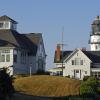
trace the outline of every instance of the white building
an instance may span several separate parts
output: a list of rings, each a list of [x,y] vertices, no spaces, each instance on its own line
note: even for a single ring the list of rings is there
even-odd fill
[[[38,71],[44,71],[45,69],[45,65],[46,55],[43,41],[42,34],[40,33],[31,33],[21,34],[17,32],[17,22],[5,15],[0,17],[0,67],[1,69],[5,67],[6,68],[8,68],[8,70],[10,73],[10,75],[21,74],[29,74],[30,72],[30,67],[31,69],[31,73],[36,73]]]
[[[93,21],[92,26],[92,31],[90,35],[90,39],[89,42],[91,51],[100,51],[100,20],[98,15],[97,18]]]
[[[93,21],[92,26],[92,31],[90,35],[90,39],[89,41],[90,47],[90,51],[86,51],[86,49],[84,48],[80,49],[78,48],[73,51],[62,51],[60,50],[60,46],[58,43],[57,48],[56,52],[55,50],[54,63],[55,67],[51,69],[49,69],[49,72],[54,75],[61,75],[62,72],[63,74],[63,76],[69,76],[69,77],[78,79],[82,80],[84,77],[85,76],[90,76],[92,75],[98,78],[100,78],[100,20],[98,15],[97,18]]]

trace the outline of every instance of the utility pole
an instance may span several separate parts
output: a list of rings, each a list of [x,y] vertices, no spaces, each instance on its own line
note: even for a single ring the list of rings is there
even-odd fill
[[[30,66],[30,78],[32,75],[32,64],[31,62],[29,68]]]
[[[62,44],[61,42],[62,51],[61,49],[62,53],[61,52],[62,59],[62,77],[63,75],[63,45],[64,47],[63,41],[63,37],[64,31],[64,27],[62,27],[62,42],[61,40]]]

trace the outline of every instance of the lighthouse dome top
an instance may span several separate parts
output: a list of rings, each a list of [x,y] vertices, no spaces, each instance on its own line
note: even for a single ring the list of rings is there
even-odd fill
[[[92,28],[91,35],[94,35],[99,34],[100,36],[100,19],[98,15],[93,22],[92,21],[91,28]]]
[[[93,23],[91,24],[96,25],[100,24],[100,17],[98,15],[93,22]]]

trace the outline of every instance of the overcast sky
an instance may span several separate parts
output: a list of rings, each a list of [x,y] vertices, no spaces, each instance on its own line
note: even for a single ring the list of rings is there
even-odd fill
[[[62,27],[64,27],[64,44],[66,44],[67,45],[63,48],[66,50],[73,50],[76,48],[78,48],[85,47],[89,49],[89,47],[88,42],[91,29],[91,24],[97,15],[100,15],[100,0],[0,0],[0,15],[7,15],[18,22],[18,32],[22,33],[35,32],[39,33],[37,32],[43,33],[43,35],[44,43],[47,55],[47,69],[53,67],[53,62],[54,52],[56,48],[56,44],[59,43],[61,43],[61,39]]]

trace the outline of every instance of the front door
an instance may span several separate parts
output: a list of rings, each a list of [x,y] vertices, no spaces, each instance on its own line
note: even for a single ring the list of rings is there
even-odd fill
[[[75,77],[76,79],[80,79],[80,70],[75,70]]]

